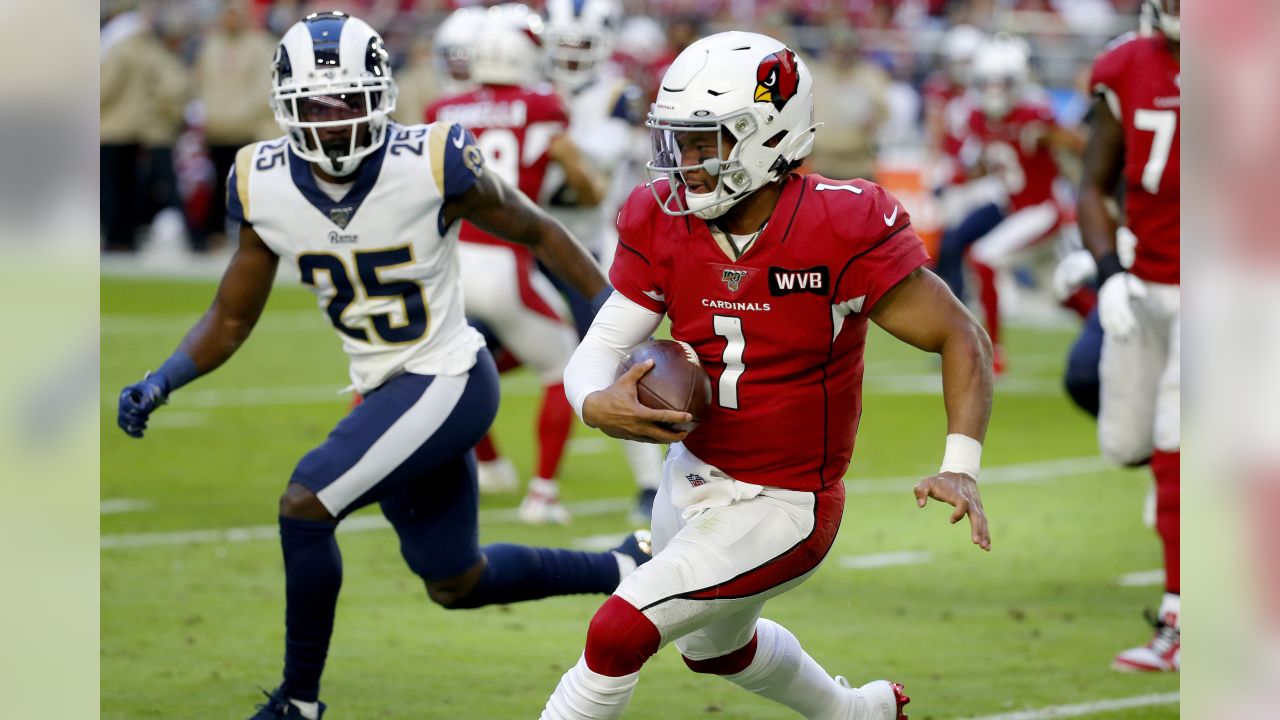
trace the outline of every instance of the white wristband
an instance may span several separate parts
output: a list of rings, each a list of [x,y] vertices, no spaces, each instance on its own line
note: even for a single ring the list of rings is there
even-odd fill
[[[945,453],[939,472],[952,472],[965,474],[977,480],[979,472],[982,449],[982,445],[979,441],[962,434],[953,433],[947,435]]]

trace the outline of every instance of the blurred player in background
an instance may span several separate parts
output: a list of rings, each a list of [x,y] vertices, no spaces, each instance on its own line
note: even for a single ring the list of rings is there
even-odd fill
[[[1095,61],[1091,81],[1096,98],[1089,132],[1079,204],[1080,226],[1085,244],[1096,258],[1099,282],[1098,311],[1104,333],[1100,368],[1101,394],[1098,435],[1104,457],[1130,466],[1150,458],[1156,491],[1156,528],[1164,547],[1165,593],[1154,622],[1156,632],[1148,644],[1119,653],[1112,666],[1129,671],[1178,671],[1180,667],[1180,208],[1180,23],[1179,0],[1151,0],[1157,34],[1123,36]],[[1137,240],[1132,265],[1126,269],[1117,252],[1117,220],[1106,205],[1122,183],[1127,226]]]
[[[541,197],[549,165],[562,169],[566,194],[572,194],[575,203],[589,207],[600,205],[606,184],[570,139],[568,110],[551,85],[541,81],[544,66],[541,19],[524,5],[506,4],[488,10],[470,54],[470,80],[478,85],[475,90],[439,99],[426,108],[427,122],[454,122],[471,130],[490,170],[532,200]],[[497,237],[465,222],[459,235],[463,290],[468,318],[481,323],[516,360],[535,371],[545,388],[537,422],[538,464],[518,513],[526,523],[567,523],[571,517],[559,498],[558,473],[574,418],[563,391],[563,370],[578,340],[566,302],[542,272],[529,249]],[[480,461],[495,471],[481,475],[485,491],[515,490],[514,468],[499,455],[488,437],[477,448]]]
[[[546,6],[546,49],[550,77],[568,105],[570,116],[569,137],[605,180],[607,189],[602,202],[594,207],[581,204],[574,189],[564,181],[564,171],[554,166],[548,171],[549,188],[548,209],[601,261],[603,268],[611,265],[617,245],[616,217],[618,209],[641,178],[638,170],[644,161],[637,158],[637,147],[648,148],[641,128],[647,102],[641,89],[624,77],[622,69],[610,62],[623,15],[615,0],[550,0]],[[658,445],[623,441],[623,448],[639,490],[631,516],[634,522],[647,524],[659,481],[663,455]],[[584,336],[595,314],[589,299],[552,278],[568,299],[580,337]]]
[[[645,661],[673,640],[693,671],[715,674],[810,718],[903,719],[902,686],[880,679],[857,688],[829,675],[786,628],[759,616],[766,601],[799,585],[813,573],[834,543],[845,503],[844,482],[860,417],[863,355],[869,320],[910,345],[941,354],[949,436],[942,468],[914,488],[919,506],[932,497],[956,506],[951,522],[969,515],[972,542],[989,550],[990,540],[976,480],[991,403],[990,343],[980,326],[937,277],[922,268],[929,257],[898,200],[876,184],[794,174],[814,144],[812,77],[802,59],[779,41],[756,33],[724,32],[693,43],[670,65],[649,117],[655,155],[648,167],[654,181],[635,190],[619,213],[619,250],[610,272],[615,289],[565,371],[570,398],[586,424],[616,437],[672,444],[653,513],[656,557],[633,574],[592,618],[582,659],[564,675],[541,716],[549,720],[615,719],[624,712]],[[619,359],[656,330],[665,315],[671,319],[671,336],[692,346],[716,388],[710,412],[692,432],[674,432],[666,423],[688,421],[685,412],[651,410],[637,402],[636,383],[653,365],[641,363],[614,381]]]
[[[613,552],[589,553],[508,545],[478,546],[475,466],[471,448],[493,421],[498,403],[497,372],[480,336],[464,322],[456,245],[461,219],[527,245],[586,294],[608,288],[594,260],[558,225],[487,169],[473,136],[455,123],[402,126],[387,119],[397,93],[380,35],[359,19],[332,12],[311,15],[288,30],[275,53],[271,104],[286,136],[249,145],[239,152],[228,181],[228,214],[240,224],[240,247],[231,260],[212,306],[158,371],[121,391],[118,423],[131,436],[142,438],[149,415],[180,387],[226,362],[248,337],[269,297],[280,256],[297,266],[302,282],[313,290],[348,352],[352,384],[365,397],[318,446],[300,461],[279,501],[279,522],[286,577],[284,681],[258,709],[253,720],[319,718],[326,707],[317,700],[344,571],[334,532],[343,517],[376,502],[396,532],[407,564],[424,582],[429,598],[447,608],[471,608],[570,593],[608,592],[645,557],[635,535]]]
[[[1064,223],[1064,202],[1054,190],[1060,174],[1054,150],[1078,154],[1084,145],[1081,136],[1057,124],[1051,107],[1034,93],[1030,83],[1028,49],[1022,40],[1001,34],[986,40],[974,54],[973,70],[976,107],[970,114],[968,133],[972,148],[960,151],[974,159],[985,173],[998,177],[1008,198],[1007,205],[992,203],[977,209],[944,236],[938,264],[939,272],[958,297],[964,298],[963,277],[966,252],[978,279],[987,329],[995,345],[994,358],[997,374],[1003,370],[1006,362],[1001,346],[999,298],[995,271],[1010,267],[1021,251],[1050,238]]]

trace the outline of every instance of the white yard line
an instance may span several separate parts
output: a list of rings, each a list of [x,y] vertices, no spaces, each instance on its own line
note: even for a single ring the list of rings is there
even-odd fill
[[[854,556],[843,556],[838,559],[838,563],[841,568],[863,570],[926,563],[932,561],[932,554],[924,551],[898,551],[884,553]]]
[[[197,545],[219,543],[238,543],[259,540],[276,539],[278,535],[278,525],[261,525],[247,527],[168,532],[134,533],[105,535],[101,537],[101,550],[164,546]],[[571,514],[581,517],[619,512],[630,508],[634,498],[585,501],[564,504]],[[339,525],[338,533],[350,533],[387,529],[391,526],[381,515],[369,514],[347,518]],[[479,517],[481,523],[519,522],[517,508],[480,510]]]
[[[966,720],[1051,720],[1057,718],[1077,717],[1112,712],[1120,710],[1161,705],[1175,704],[1180,701],[1180,693],[1165,693],[1094,701],[1078,704],[1053,706],[978,717],[967,718]]]
[[[1165,582],[1165,573],[1163,569],[1150,570],[1130,573],[1123,575],[1117,579],[1117,583],[1122,586],[1129,587],[1144,587],[1160,585]]]
[[[145,511],[153,508],[153,503],[147,500],[126,498],[113,498],[100,501],[100,514],[103,515]]]
[[[979,479],[980,484],[1032,484],[1106,470],[1113,466],[1102,458],[1094,456],[1083,456],[984,468]],[[846,494],[884,494],[910,491],[923,476],[905,476],[874,478],[860,478],[855,475],[846,475]]]
[[[165,532],[102,535],[100,548],[111,549],[241,542],[277,538],[278,527],[273,524],[251,527]],[[983,473],[981,480],[984,484],[1024,484],[1041,482],[1094,472],[1110,467],[1102,458],[1083,457],[1051,460],[988,468]],[[845,484],[850,494],[889,494],[909,491],[920,478],[915,476],[892,477],[849,480]],[[565,503],[572,514],[578,516],[600,515],[624,511],[632,506],[634,499],[627,497]],[[343,520],[338,532],[357,532],[387,528],[388,524],[380,515],[363,515]],[[480,522],[519,522],[516,508],[480,510]]]

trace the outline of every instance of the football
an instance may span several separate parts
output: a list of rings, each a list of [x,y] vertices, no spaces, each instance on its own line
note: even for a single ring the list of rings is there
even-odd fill
[[[692,431],[706,415],[711,403],[712,392],[710,379],[692,348],[686,343],[670,340],[651,340],[634,348],[619,364],[617,375],[621,376],[637,363],[650,359],[654,360],[654,367],[640,379],[637,385],[637,394],[640,402],[649,408],[689,412],[693,417],[692,421],[673,425],[673,429],[680,432]]]

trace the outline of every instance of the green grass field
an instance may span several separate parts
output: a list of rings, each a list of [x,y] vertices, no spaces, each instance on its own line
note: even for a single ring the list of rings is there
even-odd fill
[[[943,507],[914,508],[911,478],[937,470],[946,424],[933,360],[876,331],[870,341],[865,406],[842,531],[823,569],[803,587],[770,603],[765,614],[789,627],[827,670],[859,683],[884,676],[906,683],[912,720],[968,718],[1177,692],[1178,677],[1122,675],[1108,669],[1113,653],[1148,638],[1139,610],[1159,602],[1159,585],[1121,586],[1120,576],[1160,567],[1159,542],[1139,521],[1149,479],[1143,471],[1110,470],[1097,459],[1093,422],[1068,404],[1057,383],[1070,335],[1064,330],[1013,329],[1008,344],[1013,370],[1000,381],[984,458],[983,492],[994,544],[989,555],[970,545],[967,527],[950,527]],[[162,361],[213,296],[213,283],[102,280],[102,401],[101,701],[103,718],[241,718],[278,682],[282,652],[283,576],[275,531],[276,501],[297,459],[321,439],[346,410],[346,369],[339,343],[307,292],[291,285],[278,288],[254,336],[227,366],[177,393],[155,416],[145,441],[129,439],[114,426],[117,390]],[[402,564],[393,532],[373,522],[378,510],[368,507],[350,520],[361,526],[340,534],[346,576],[322,695],[332,720],[379,718],[536,718],[563,671],[578,660],[588,620],[604,597],[584,596],[449,613],[429,603],[420,583]],[[483,498],[481,540],[567,546],[627,531],[626,508],[634,491],[621,452],[612,441],[579,425],[562,471],[567,502],[607,499],[565,528],[527,528],[501,512],[518,504],[518,495]],[[791,718],[790,713],[716,678],[688,673],[673,648],[666,648],[647,666],[627,718]],[[532,376],[507,376],[496,430],[499,443],[527,476],[532,464],[532,427],[538,390]],[[1126,719],[1178,717],[1176,703],[1158,703],[1082,715]],[[914,563],[865,568],[887,553],[913,553]]]

